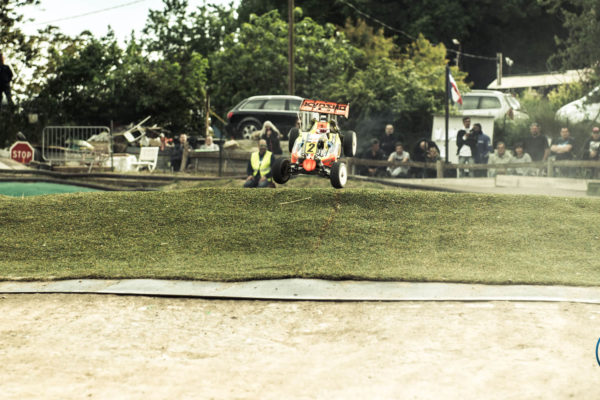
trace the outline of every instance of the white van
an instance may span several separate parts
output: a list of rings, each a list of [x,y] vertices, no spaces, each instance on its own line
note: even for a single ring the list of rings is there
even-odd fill
[[[595,88],[585,96],[567,104],[558,109],[556,113],[556,120],[576,124],[585,121],[595,121],[600,122],[600,103],[587,103],[588,99],[592,96],[597,94],[600,89],[600,86]]]

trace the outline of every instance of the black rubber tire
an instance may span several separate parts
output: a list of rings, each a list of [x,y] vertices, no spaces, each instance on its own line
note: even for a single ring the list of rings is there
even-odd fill
[[[344,162],[337,161],[333,165],[330,172],[330,180],[333,187],[337,189],[340,189],[344,187],[347,181],[347,168]]]
[[[289,131],[288,140],[288,144],[290,154],[291,153],[293,149],[295,142],[299,135],[299,130],[296,126]]]
[[[242,139],[250,139],[253,132],[254,132],[261,129],[260,124],[258,121],[252,120],[248,120],[240,123],[238,131],[238,133]]]
[[[344,156],[349,157],[354,157],[356,153],[357,143],[357,137],[355,131],[345,131],[342,135],[342,142],[343,152]]]
[[[273,179],[276,183],[281,184],[285,184],[290,178],[289,165],[290,167],[290,160],[286,158],[277,158],[272,166],[273,174]]]

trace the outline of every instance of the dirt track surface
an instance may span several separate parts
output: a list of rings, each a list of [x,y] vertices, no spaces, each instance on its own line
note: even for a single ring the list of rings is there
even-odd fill
[[[356,303],[240,301],[86,295],[0,295],[0,386],[3,399],[313,399],[547,399],[597,399],[600,395],[600,369],[595,360],[596,341],[600,335],[600,306],[587,304],[486,302],[480,303],[433,302]]]

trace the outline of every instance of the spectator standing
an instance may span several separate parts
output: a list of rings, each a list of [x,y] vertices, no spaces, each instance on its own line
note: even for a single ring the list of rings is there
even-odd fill
[[[480,123],[475,123],[472,130],[476,140],[476,152],[474,156],[476,164],[487,164],[490,152],[493,152],[493,148],[492,146],[490,137],[483,132],[482,128]],[[486,170],[475,170],[475,176],[479,177],[483,177],[487,176]]]
[[[274,154],[267,149],[267,144],[264,139],[260,139],[258,143],[258,150],[252,153],[247,166],[247,178],[244,184],[244,188],[257,188],[274,187],[272,180],[272,165],[274,164],[275,158]]]
[[[547,137],[541,133],[541,128],[538,123],[533,123],[530,127],[530,136],[525,140],[524,147],[524,151],[529,154],[533,162],[546,161],[550,153]],[[544,170],[538,170],[538,174]]]
[[[560,133],[560,137],[553,140],[550,149],[552,156],[554,156],[556,161],[569,160],[573,159],[573,147],[574,142],[570,135],[568,128],[562,127]],[[561,176],[570,176],[572,172],[572,169],[568,167],[562,167],[558,169]]]
[[[388,162],[395,162],[406,163],[410,160],[410,156],[408,152],[404,150],[402,143],[396,143],[395,150],[388,158]],[[409,173],[409,167],[405,166],[401,166],[391,167],[391,166],[386,168],[391,177],[398,178],[407,178]]]
[[[385,161],[386,159],[385,155],[380,148],[379,140],[375,139],[371,139],[371,147],[367,151],[362,154],[361,158],[369,160]],[[361,171],[361,175],[371,176],[372,177],[377,176],[381,176],[385,175],[386,167],[384,166],[367,166],[369,165],[363,167]]]
[[[215,151],[219,151],[219,146],[215,143],[213,141],[213,137],[211,136],[207,136],[204,143],[200,146],[199,150],[204,152],[208,151],[209,152]]]
[[[590,138],[584,143],[583,150],[582,159],[587,160],[596,161],[600,160],[600,127],[594,126],[592,129],[592,133]],[[592,168],[587,171],[586,175],[591,178],[596,178],[599,172],[597,168]]]
[[[178,141],[174,145],[172,149],[171,154],[170,160],[171,162],[171,166],[174,172],[178,172],[181,170],[181,166],[183,158],[183,154],[186,149],[189,151],[191,147],[188,142],[186,134],[181,134]],[[185,168],[189,165],[190,160],[189,157],[186,161]]]
[[[506,147],[504,142],[501,141],[497,143],[495,152],[489,156],[488,160],[488,164],[506,164],[512,162],[512,156],[507,150],[506,152]],[[496,169],[488,169],[488,177],[494,177],[498,174]]]
[[[280,137],[280,133],[276,127],[269,121],[265,121],[262,128],[259,132],[259,139],[265,140],[267,144],[267,149],[274,154],[278,155],[282,154],[279,137]]]
[[[2,99],[2,95],[6,96],[7,101],[9,108],[13,106],[13,103],[11,93],[11,82],[13,78],[13,74],[12,70],[9,65],[4,64],[4,57],[2,53],[0,53],[0,108],[1,110]]]
[[[459,161],[459,164],[474,164],[475,160],[474,156],[477,148],[477,144],[476,139],[471,131],[471,122],[470,117],[463,117],[463,125],[464,129],[459,130],[457,133],[456,145],[457,143],[457,153]],[[472,171],[463,168],[459,168],[459,177],[472,176]]]
[[[515,154],[511,162],[514,163],[531,163],[532,161],[530,155],[524,152],[524,147],[523,143],[518,142],[515,146],[514,150]],[[535,175],[535,171],[533,168],[525,167],[519,167],[521,168],[516,168],[510,171],[513,174],[523,176],[528,176]]]
[[[382,150],[386,157],[389,157],[395,150],[397,140],[394,136],[394,128],[392,124],[387,124],[383,135],[380,140],[380,146]]]

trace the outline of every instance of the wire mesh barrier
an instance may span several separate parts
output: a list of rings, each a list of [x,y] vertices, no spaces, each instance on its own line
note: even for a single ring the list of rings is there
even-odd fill
[[[43,129],[42,138],[42,156],[43,160],[53,166],[89,166],[90,171],[94,165],[102,166],[108,162],[112,152],[110,128],[103,126],[48,126]]]

